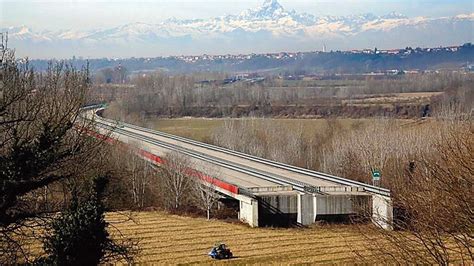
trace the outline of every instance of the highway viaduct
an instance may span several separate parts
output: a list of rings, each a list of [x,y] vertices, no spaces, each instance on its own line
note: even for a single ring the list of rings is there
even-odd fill
[[[253,227],[269,225],[279,225],[281,221],[288,222],[299,225],[309,225],[323,217],[352,215],[363,209],[371,211],[373,223],[383,228],[390,229],[393,216],[393,212],[389,190],[335,176],[276,162],[193,140],[157,131],[107,119],[97,115],[102,109],[96,107],[85,109],[84,117],[93,120],[98,134],[109,134],[110,138],[136,148],[138,155],[155,164],[161,164],[163,156],[172,151],[189,157],[197,173],[204,173],[208,168],[216,169],[219,174],[218,178],[206,179],[206,175],[199,175],[204,182],[211,182],[212,187],[221,194],[238,201],[239,219]]]

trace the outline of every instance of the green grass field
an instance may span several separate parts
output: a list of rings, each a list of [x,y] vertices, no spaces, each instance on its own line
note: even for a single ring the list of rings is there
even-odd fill
[[[231,118],[219,118],[215,119],[203,118],[188,118],[166,119],[153,118],[148,120],[147,127],[168,133],[201,141],[207,142],[211,139],[213,131],[224,124],[226,120],[231,120]],[[296,129],[302,127],[306,137],[314,136],[318,131],[322,131],[328,126],[328,122],[324,119],[264,119],[269,120],[283,128],[292,128]],[[343,129],[354,129],[363,127],[371,123],[377,123],[377,121],[373,119],[337,119],[338,122]],[[263,121],[263,119],[254,119],[256,121]],[[397,121],[403,123],[402,119]],[[246,119],[251,119],[253,118],[243,118]]]

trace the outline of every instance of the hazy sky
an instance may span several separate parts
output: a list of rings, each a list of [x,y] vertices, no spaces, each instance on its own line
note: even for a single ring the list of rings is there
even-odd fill
[[[88,0],[65,1],[17,0],[19,1],[0,0],[0,27],[26,25],[38,30],[79,29],[87,29],[109,27],[135,22],[156,23],[171,17],[182,18],[205,18],[231,14],[237,14],[246,9],[259,6],[264,0],[189,0],[183,1],[159,0],[151,1],[113,0],[92,1]],[[287,9],[294,9],[300,12],[305,12],[315,15],[343,15],[365,13],[369,12],[380,15],[395,11],[408,16],[427,16],[431,17],[448,16],[464,13],[474,13],[474,0],[433,0],[429,1],[421,0],[327,0],[280,0],[279,2]]]

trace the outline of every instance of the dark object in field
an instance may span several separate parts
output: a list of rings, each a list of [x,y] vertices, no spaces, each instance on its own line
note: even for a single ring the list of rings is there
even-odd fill
[[[428,117],[429,116],[431,112],[430,105],[428,104],[424,106],[422,114],[422,118]]]
[[[229,248],[228,249],[224,243],[219,243],[215,245],[208,254],[211,258],[216,259],[229,259],[233,257],[233,255]]]

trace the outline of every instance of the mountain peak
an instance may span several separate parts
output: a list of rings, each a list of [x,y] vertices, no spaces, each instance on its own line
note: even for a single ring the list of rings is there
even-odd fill
[[[277,0],[265,0],[261,6],[254,9],[249,9],[241,13],[241,18],[249,20],[268,20],[277,19],[288,15],[288,11],[287,13],[284,8],[279,3]]]
[[[382,16],[382,18],[387,19],[405,19],[408,17],[406,16],[401,14],[394,11],[384,16]]]
[[[276,9],[283,8],[279,3],[277,0],[265,0],[262,5],[262,8],[269,9],[267,8]]]
[[[139,23],[130,23],[107,28],[101,28],[84,31],[71,30],[49,31],[35,31],[24,26],[4,28],[0,24],[0,32],[8,31],[13,42],[26,50],[51,51],[51,55],[56,55],[58,49],[62,49],[62,53],[69,54],[79,48],[87,54],[117,56],[116,52],[125,55],[130,55],[130,46],[137,45],[135,51],[148,51],[142,54],[155,53],[161,49],[175,53],[196,53],[197,49],[211,53],[222,51],[239,53],[245,49],[253,50],[258,49],[282,50],[292,47],[291,49],[310,49],[319,43],[324,43],[335,49],[354,49],[365,46],[392,47],[398,44],[407,45],[398,37],[402,34],[411,43],[421,42],[427,43],[425,31],[433,32],[429,37],[432,43],[439,44],[447,42],[468,42],[473,38],[470,30],[474,21],[474,13],[449,17],[407,19],[404,15],[393,12],[382,16],[371,14],[362,14],[342,16],[326,16],[316,17],[310,14],[284,9],[277,0],[261,0],[260,5],[254,8],[246,10],[239,14],[206,19],[181,19],[171,18],[157,24]]]

